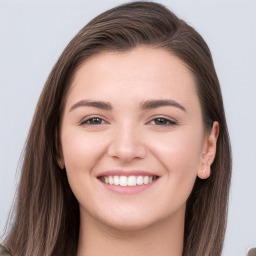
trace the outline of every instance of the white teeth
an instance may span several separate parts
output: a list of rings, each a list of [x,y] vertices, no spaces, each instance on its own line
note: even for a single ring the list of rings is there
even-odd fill
[[[101,180],[105,183],[111,185],[130,186],[134,186],[146,184],[152,183],[153,181],[157,179],[157,176],[120,176],[114,175],[116,176],[108,176],[100,177],[100,181]]]
[[[128,186],[136,186],[137,180],[136,182],[136,177],[134,176],[129,176],[128,179]]]
[[[143,183],[143,176],[138,176],[137,179],[137,185],[142,185]]]
[[[126,176],[120,176],[120,186],[127,186],[127,181],[128,183],[127,178]]]
[[[144,184],[148,184],[149,182],[149,177],[148,176],[144,176],[143,181]]]
[[[113,185],[114,184],[113,177],[111,176],[109,176],[108,179],[110,185]],[[106,178],[108,177],[105,177],[105,184],[106,182]]]
[[[120,184],[119,177],[120,176],[114,176],[114,185],[119,185]]]

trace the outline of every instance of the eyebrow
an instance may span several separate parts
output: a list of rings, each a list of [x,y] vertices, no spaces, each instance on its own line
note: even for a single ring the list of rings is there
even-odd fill
[[[78,102],[71,106],[70,110],[68,111],[71,111],[79,107],[84,107],[86,106],[93,107],[106,110],[112,110],[112,107],[110,103],[101,101],[94,101],[86,100],[82,100]]]
[[[176,101],[175,100],[167,99],[164,99],[160,100],[148,100],[142,103],[141,108],[143,110],[147,110],[154,109],[159,107],[170,106],[175,107],[185,112],[187,112],[185,107]]]
[[[144,110],[149,110],[157,108],[166,106],[170,106],[175,107],[185,112],[187,112],[186,111],[185,107],[181,105],[181,104],[174,100],[168,99],[163,99],[161,100],[148,100],[142,103],[141,105],[141,109]],[[107,102],[99,101],[82,100],[72,105],[69,111],[71,111],[79,107],[93,107],[105,110],[112,110],[113,108],[111,104]]]

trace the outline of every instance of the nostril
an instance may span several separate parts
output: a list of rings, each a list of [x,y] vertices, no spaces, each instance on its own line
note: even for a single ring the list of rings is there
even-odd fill
[[[121,127],[115,134],[111,142],[110,143],[107,151],[109,156],[113,158],[118,159],[125,162],[128,162],[134,159],[144,158],[146,155],[146,148],[144,144],[141,140],[141,136],[136,135],[133,127],[128,127],[124,126],[126,127]]]

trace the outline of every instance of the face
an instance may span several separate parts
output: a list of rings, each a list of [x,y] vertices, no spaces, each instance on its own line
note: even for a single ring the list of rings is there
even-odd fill
[[[192,75],[180,59],[165,50],[146,47],[139,47],[131,51],[122,53],[106,52],[93,56],[84,62],[76,72],[66,100],[61,126],[61,142],[63,158],[59,160],[65,165],[70,186],[80,205],[81,218],[94,219],[99,223],[119,229],[128,230],[142,229],[161,222],[179,217],[184,218],[186,201],[191,191],[198,172],[202,166],[202,161],[206,144],[206,138],[203,126],[201,109]]]

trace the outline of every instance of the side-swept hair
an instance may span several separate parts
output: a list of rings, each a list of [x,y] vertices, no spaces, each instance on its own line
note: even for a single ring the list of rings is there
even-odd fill
[[[89,57],[102,51],[128,51],[138,46],[143,45],[166,49],[181,59],[194,76],[195,83],[202,110],[205,130],[210,131],[212,127],[213,121],[217,121],[220,127],[215,160],[211,167],[211,176],[205,180],[196,179],[193,190],[187,202],[186,211],[183,256],[221,256],[226,226],[228,200],[231,172],[231,151],[220,87],[209,48],[201,36],[190,26],[162,5],[152,2],[143,2],[125,4],[109,10],[96,17],[91,21],[73,38],[64,51],[53,68],[47,80],[39,100],[28,136],[24,152],[22,172],[17,194],[17,198],[10,231],[5,240],[12,253],[17,256],[30,255],[51,256],[76,255],[78,243],[79,223],[79,205],[70,188],[64,171],[60,170],[57,161],[59,150],[59,131],[60,121],[67,93],[73,76],[78,67]]]

